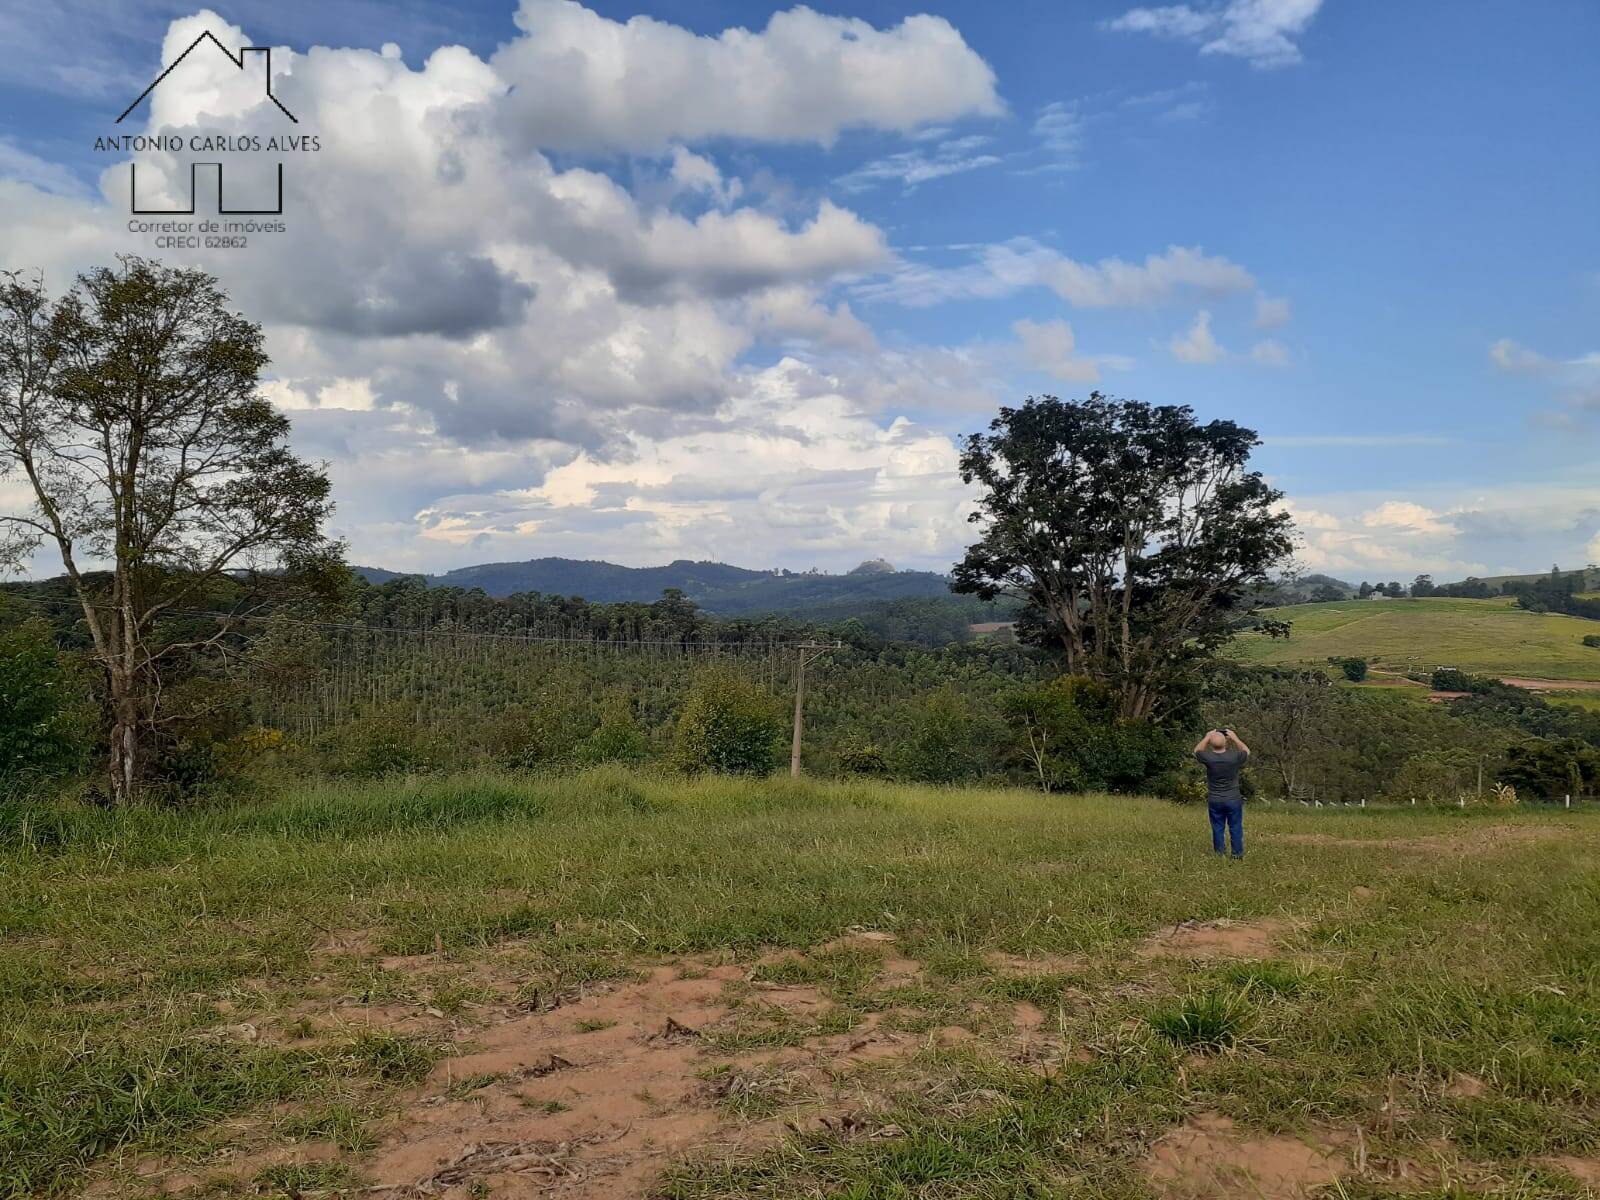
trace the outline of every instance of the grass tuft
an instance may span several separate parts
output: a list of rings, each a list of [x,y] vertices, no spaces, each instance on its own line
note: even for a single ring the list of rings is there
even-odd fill
[[[345,1056],[359,1069],[390,1083],[407,1085],[421,1083],[443,1051],[443,1047],[417,1037],[396,1034],[380,1030],[365,1031],[347,1046]]]
[[[1231,1048],[1239,1042],[1253,1023],[1253,1011],[1244,993],[1230,990],[1214,990],[1190,994],[1178,1006],[1158,1011],[1149,1018],[1152,1027],[1175,1044],[1194,1050],[1211,1051]]]

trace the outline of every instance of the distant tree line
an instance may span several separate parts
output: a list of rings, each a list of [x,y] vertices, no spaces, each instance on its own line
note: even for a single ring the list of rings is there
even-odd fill
[[[1436,586],[1429,575],[1418,575],[1409,592],[1414,597],[1438,597],[1484,599],[1500,596],[1514,597],[1518,607],[1531,611],[1561,613],[1591,619],[1600,619],[1600,597],[1583,595],[1589,588],[1590,569],[1580,569],[1564,572],[1555,565],[1547,575],[1529,579],[1507,579],[1493,583],[1477,578]]]

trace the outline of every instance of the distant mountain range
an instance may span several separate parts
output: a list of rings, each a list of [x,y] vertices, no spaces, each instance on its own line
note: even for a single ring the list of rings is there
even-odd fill
[[[660,567],[630,568],[607,562],[550,557],[520,562],[495,563],[459,568],[443,574],[422,576],[430,585],[480,590],[498,598],[522,592],[581,597],[595,603],[656,601],[667,588],[677,588],[706,611],[727,616],[767,612],[793,612],[852,607],[896,600],[950,596],[947,577],[933,572],[897,571],[881,560],[870,560],[849,573],[840,575],[753,570],[714,562],[679,560]],[[372,583],[380,584],[407,574],[379,568],[358,566],[351,568]]]

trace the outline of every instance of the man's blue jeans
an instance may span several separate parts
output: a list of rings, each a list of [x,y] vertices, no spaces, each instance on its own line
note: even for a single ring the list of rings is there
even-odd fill
[[[1233,857],[1243,857],[1244,849],[1243,826],[1243,799],[1208,800],[1208,810],[1215,854],[1223,854],[1225,849],[1224,834],[1225,827],[1231,840]]]

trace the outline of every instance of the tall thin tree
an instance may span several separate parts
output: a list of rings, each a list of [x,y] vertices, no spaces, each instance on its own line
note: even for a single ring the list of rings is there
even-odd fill
[[[112,798],[125,802],[141,785],[147,734],[160,721],[163,660],[194,656],[219,645],[230,629],[226,621],[172,636],[166,622],[251,573],[269,578],[310,578],[339,557],[321,530],[331,508],[325,471],[296,457],[288,447],[289,423],[258,392],[259,376],[267,363],[261,327],[236,313],[213,276],[129,256],[81,275],[67,293],[52,303],[41,279],[12,272],[0,276],[0,481],[21,487],[28,511],[0,516],[0,559],[15,568],[44,544],[54,548],[76,595],[104,678],[108,718],[107,770]]]

